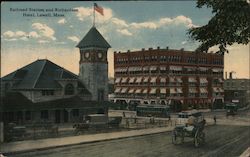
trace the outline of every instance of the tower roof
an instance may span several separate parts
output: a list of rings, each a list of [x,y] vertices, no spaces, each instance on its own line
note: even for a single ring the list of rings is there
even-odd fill
[[[110,48],[111,46],[109,44],[100,33],[97,29],[93,26],[85,36],[78,44],[76,47],[81,48],[91,47],[106,48]]]

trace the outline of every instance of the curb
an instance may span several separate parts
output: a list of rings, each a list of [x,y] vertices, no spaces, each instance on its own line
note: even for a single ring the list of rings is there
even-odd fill
[[[17,151],[7,152],[0,152],[6,156],[19,154],[31,152],[46,150],[58,148],[73,146],[84,144],[88,144],[101,142],[108,141],[123,139],[127,138],[138,137],[142,136],[158,134],[166,132],[170,132],[173,130],[171,129],[172,130],[169,130],[165,131],[167,130],[157,132],[141,134],[137,135],[130,135],[121,137],[117,137],[108,139],[102,139],[90,141],[87,141],[75,143],[62,145],[53,146],[40,148],[29,149]]]

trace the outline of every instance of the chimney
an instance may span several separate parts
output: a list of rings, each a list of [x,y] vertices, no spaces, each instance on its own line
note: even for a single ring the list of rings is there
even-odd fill
[[[167,50],[170,48],[167,46],[166,49]]]
[[[130,51],[131,50],[127,50],[128,54]]]
[[[184,48],[179,49],[182,51],[184,51]]]
[[[150,48],[147,50],[152,50],[154,48]]]
[[[114,51],[114,53],[117,53],[117,51]]]
[[[145,51],[145,48],[142,48],[142,51]]]
[[[160,47],[158,45],[157,50],[160,50]]]

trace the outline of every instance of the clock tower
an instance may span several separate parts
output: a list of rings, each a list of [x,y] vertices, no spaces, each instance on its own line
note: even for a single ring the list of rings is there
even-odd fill
[[[79,72],[79,77],[83,82],[88,90],[91,92],[93,101],[107,101],[108,99],[108,69],[107,52],[110,47],[111,47],[109,44],[94,26],[93,26],[85,36],[79,43],[77,46],[80,50]]]

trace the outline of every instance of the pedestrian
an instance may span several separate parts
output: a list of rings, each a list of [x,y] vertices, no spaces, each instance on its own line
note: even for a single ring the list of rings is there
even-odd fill
[[[214,115],[214,123],[216,126],[216,115]]]
[[[123,117],[125,117],[125,112],[123,112]]]
[[[169,115],[169,120],[168,118],[169,122],[171,119],[171,115]]]
[[[126,118],[126,127],[129,128],[129,120],[130,119]]]

